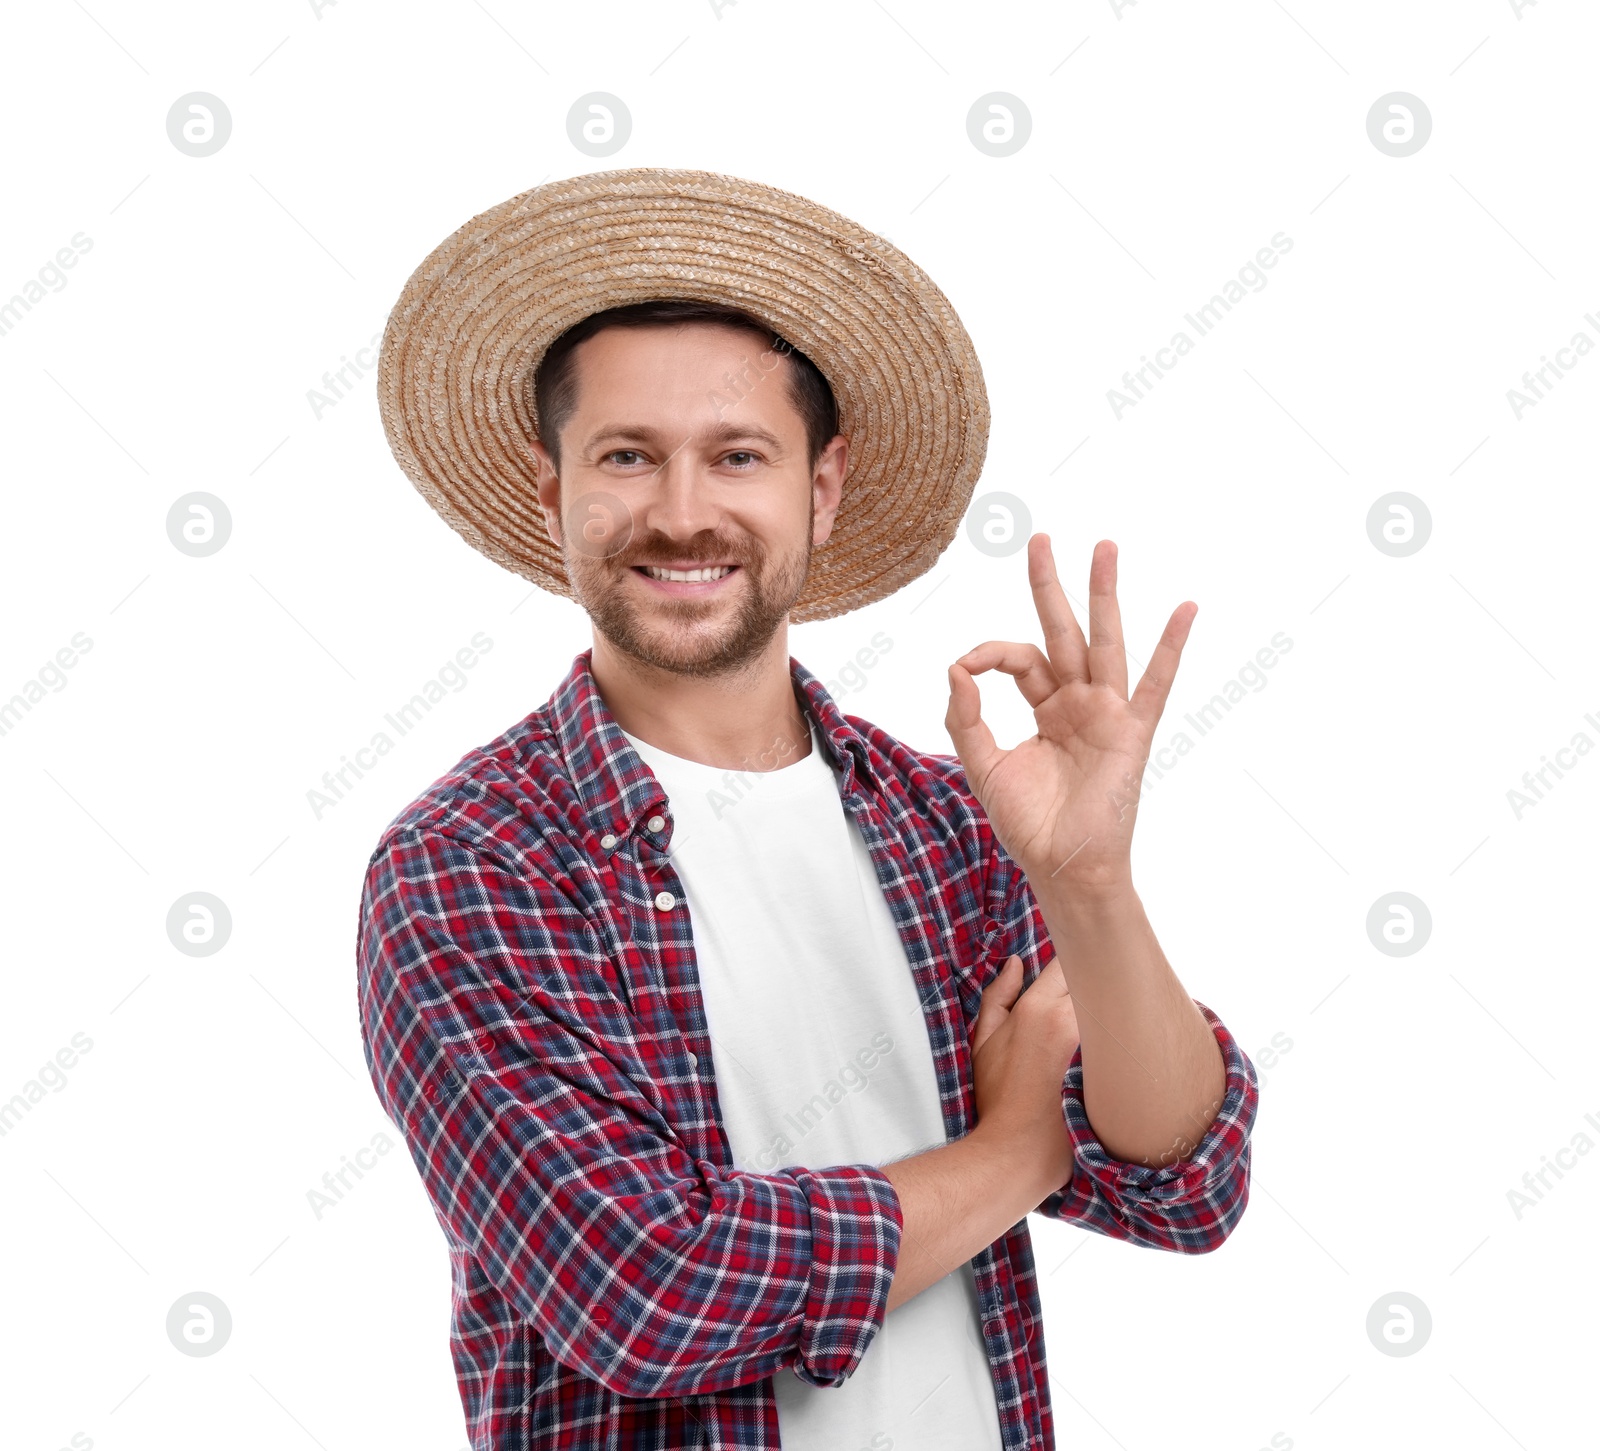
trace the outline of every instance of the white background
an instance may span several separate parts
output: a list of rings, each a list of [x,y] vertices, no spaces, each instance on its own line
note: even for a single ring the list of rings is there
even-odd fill
[[[1252,1052],[1289,1038],[1263,1079],[1250,1210],[1214,1256],[1160,1255],[1033,1218],[1061,1447],[1231,1447],[1569,1447],[1591,1421],[1577,1390],[1592,1369],[1599,1153],[1582,1157],[1517,1217],[1507,1193],[1600,1116],[1590,919],[1599,759],[1591,752],[1518,818],[1506,792],[1600,715],[1592,594],[1597,356],[1586,356],[1518,418],[1506,392],[1581,329],[1596,341],[1594,11],[1568,0],[1411,4],[987,4],[755,0],[551,6],[518,3],[86,4],[21,7],[7,17],[8,210],[0,241],[0,298],[20,291],[81,231],[93,245],[0,340],[7,492],[0,701],[24,690],[79,631],[92,645],[0,738],[8,972],[0,1035],[0,1100],[20,1091],[80,1032],[93,1044],[0,1140],[5,1227],[3,1444],[18,1448],[376,1447],[458,1451],[466,1437],[448,1355],[449,1274],[441,1231],[364,1071],[353,983],[361,872],[382,827],[437,776],[541,703],[590,636],[583,614],[476,555],[429,510],[387,453],[368,376],[318,418],[307,393],[372,340],[413,266],[466,218],[547,178],[642,164],[713,168],[801,192],[892,238],[946,290],[977,343],[994,411],[983,492],[1022,497],[1081,602],[1094,541],[1116,539],[1134,678],[1175,604],[1200,604],[1158,743],[1283,631],[1294,647],[1145,799],[1135,879],[1174,968]],[[1023,554],[989,558],[961,534],[924,578],[862,613],[792,630],[791,650],[825,681],[879,630],[894,647],[840,703],[921,748],[944,751],[945,664],[983,637],[1035,638]],[[481,630],[493,646],[440,706],[319,820],[306,794]],[[1280,231],[1294,246],[1248,297],[1120,419],[1106,394]],[[167,1309],[196,1289],[221,1298],[234,1320],[222,1354],[188,1358],[167,1341]],[[568,107],[595,89],[623,99],[634,130],[615,157],[589,158],[567,139]],[[220,553],[192,559],[168,542],[167,510],[197,489],[225,500],[234,530]],[[167,910],[193,890],[226,902],[233,933],[214,957],[185,957],[167,939]],[[1369,1306],[1398,1289],[1426,1303],[1434,1328],[1419,1354],[1380,1355],[1365,1331]],[[172,102],[198,89],[227,103],[233,135],[212,157],[183,155],[165,131]],[[1397,889],[1428,904],[1433,933],[1414,956],[1387,957],[1367,937],[1368,908]],[[968,141],[967,110],[992,90],[1019,96],[1033,117],[1028,144],[998,159]],[[1421,97],[1434,126],[1423,149],[1396,159],[1368,139],[1368,108],[1392,90]],[[1368,509],[1393,490],[1425,500],[1433,530],[1420,552],[1392,558],[1368,539]],[[380,1133],[398,1146],[319,1220],[307,1192]],[[1003,743],[1030,728],[1009,681],[983,677]]]

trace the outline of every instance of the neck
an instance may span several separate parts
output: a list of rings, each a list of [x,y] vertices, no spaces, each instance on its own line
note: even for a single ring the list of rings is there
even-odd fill
[[[787,622],[782,622],[764,651],[735,670],[708,676],[684,674],[649,665],[616,649],[600,631],[595,631],[590,671],[610,713],[624,731],[669,754],[721,769],[760,772],[789,765],[810,753],[810,742],[804,714],[795,693],[788,663]]]

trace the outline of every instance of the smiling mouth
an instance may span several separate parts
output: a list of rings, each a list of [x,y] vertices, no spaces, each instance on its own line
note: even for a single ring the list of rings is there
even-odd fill
[[[716,581],[731,573],[738,566],[730,565],[705,566],[693,569],[676,569],[653,565],[640,565],[633,568],[653,579],[664,582],[703,583]]]

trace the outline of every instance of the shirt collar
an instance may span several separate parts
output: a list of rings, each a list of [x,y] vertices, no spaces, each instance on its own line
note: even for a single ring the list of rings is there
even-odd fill
[[[637,832],[662,846],[670,833],[648,827],[667,799],[660,785],[621,730],[599,692],[591,669],[592,647],[577,654],[568,673],[546,704],[546,717],[579,798],[596,831],[617,841]],[[789,660],[791,679],[803,709],[833,767],[840,773],[840,796],[848,796],[859,787],[875,791],[882,789],[866,740],[834,702],[819,680],[792,656]]]

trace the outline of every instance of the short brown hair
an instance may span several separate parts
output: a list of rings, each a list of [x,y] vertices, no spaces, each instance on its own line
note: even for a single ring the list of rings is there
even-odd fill
[[[578,381],[572,357],[577,345],[605,328],[714,323],[755,331],[770,340],[771,348],[789,358],[788,397],[805,423],[809,467],[814,467],[824,447],[839,431],[836,399],[825,377],[811,360],[754,316],[730,306],[687,299],[657,299],[611,308],[589,315],[565,331],[550,345],[535,371],[533,381],[534,404],[540,424],[540,438],[560,471],[559,434],[577,407]]]

